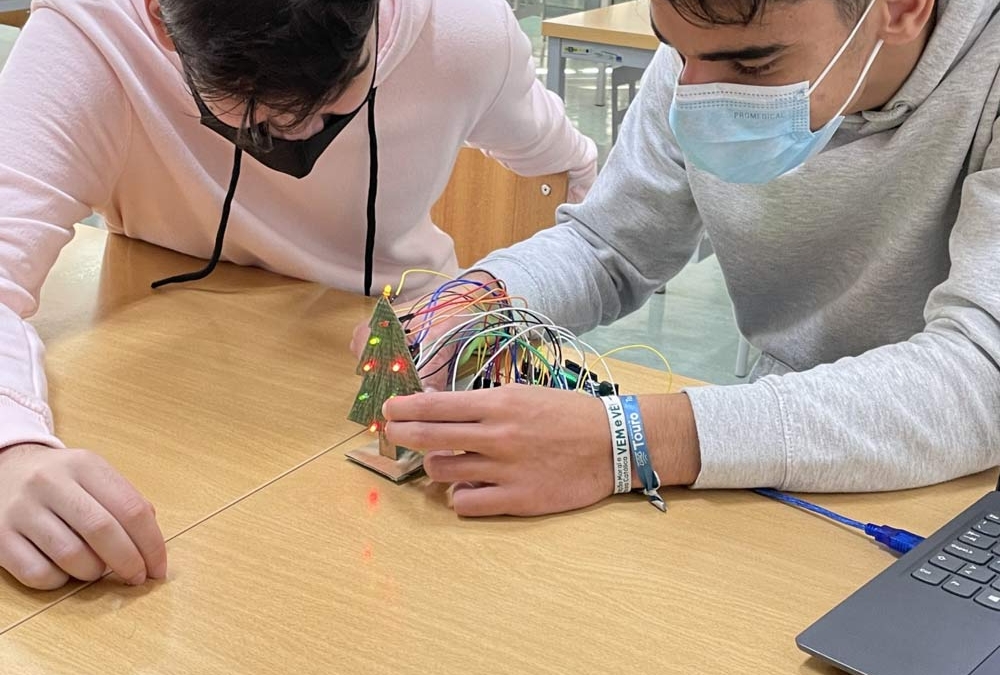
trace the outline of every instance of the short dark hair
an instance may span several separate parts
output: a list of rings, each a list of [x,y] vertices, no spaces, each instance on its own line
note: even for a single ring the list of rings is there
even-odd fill
[[[681,16],[694,23],[712,25],[748,25],[761,16],[769,3],[794,3],[800,0],[667,0]],[[852,22],[858,21],[871,0],[830,0],[836,3],[841,15],[845,21]]]
[[[300,124],[341,95],[350,82],[368,67],[369,56],[364,48],[375,19],[377,0],[160,0],[162,20],[182,62],[188,80],[204,100],[232,100],[244,106],[244,127],[252,129],[256,106],[262,105],[292,118],[291,127]]]

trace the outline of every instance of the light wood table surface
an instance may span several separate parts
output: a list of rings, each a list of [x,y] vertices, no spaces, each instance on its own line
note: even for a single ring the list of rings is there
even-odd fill
[[[649,0],[636,0],[581,12],[543,21],[542,34],[548,38],[548,60],[547,87],[561,96],[565,94],[565,63],[567,58],[583,60],[606,66],[626,66],[644,69],[648,66],[660,44],[652,31],[649,15]]]
[[[152,291],[150,281],[199,267],[204,262],[82,225],[45,282],[39,313],[31,320],[47,346],[46,370],[58,434],[68,445],[97,451],[132,481],[157,507],[159,524],[170,538],[324,449],[357,435],[362,429],[346,420],[345,401],[351,401],[360,383],[353,358],[345,358],[353,326],[369,316],[372,300],[252,269],[222,264],[207,281]],[[48,607],[76,589],[76,584],[52,593],[26,589],[0,569],[0,631]],[[679,377],[678,385],[692,382]]]
[[[636,496],[611,499],[582,512],[538,519],[461,520],[445,507],[441,488],[421,482],[396,487],[343,460],[343,453],[364,441],[342,422],[344,402],[357,389],[354,377],[330,388],[348,330],[365,311],[366,301],[260,272],[225,266],[200,288],[155,295],[142,289],[149,280],[192,262],[148,246],[111,238],[107,262],[124,276],[68,265],[99,239],[81,235],[46,289],[50,304],[38,326],[49,339],[56,415],[66,439],[95,443],[157,502],[170,542],[168,580],[130,589],[109,580],[84,588],[0,635],[0,672],[6,674],[113,673],[614,673],[633,671],[675,673],[830,673],[794,649],[794,635],[893,560],[857,533],[745,492],[665,491],[670,510],[661,515]],[[986,474],[923,490],[877,495],[824,496],[817,501],[857,517],[929,533],[992,486]],[[663,375],[637,366],[616,366],[625,388],[640,393],[664,390]],[[180,419],[173,437],[145,453],[127,446],[158,435]],[[0,582],[0,608],[17,594],[11,581]],[[271,480],[328,445],[333,448],[276,480]],[[275,346],[287,342],[298,346],[297,358]],[[211,370],[214,384],[205,385],[200,371]],[[235,494],[247,496],[217,513]],[[118,420],[105,429],[105,414]]]
[[[43,290],[40,313],[32,321],[46,344],[50,399],[61,440],[100,453],[127,477],[157,506],[159,522],[166,536],[173,535],[319,451],[358,433],[359,427],[347,421],[344,407],[359,387],[352,358],[345,359],[353,325],[370,315],[370,300],[251,269],[223,265],[203,283],[151,291],[148,284],[155,279],[199,267],[203,262],[80,225],[75,240],[65,249]],[[0,571],[0,629],[49,604],[64,593],[27,591]]]

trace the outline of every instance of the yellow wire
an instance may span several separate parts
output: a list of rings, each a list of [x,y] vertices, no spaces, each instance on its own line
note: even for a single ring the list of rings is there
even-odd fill
[[[454,277],[437,271],[419,268],[412,268],[404,271],[400,277],[400,281],[395,291],[395,297],[401,295],[407,276],[412,273],[419,273],[437,276],[448,280],[453,281]]]
[[[603,354],[599,355],[598,360],[607,367],[607,365],[604,361],[605,359],[623,351],[634,349],[644,349],[651,352],[661,359],[665,366],[668,374],[668,383],[667,390],[668,392],[672,390],[674,375],[670,364],[668,360],[661,352],[650,346],[639,344],[634,344],[615,348]]]

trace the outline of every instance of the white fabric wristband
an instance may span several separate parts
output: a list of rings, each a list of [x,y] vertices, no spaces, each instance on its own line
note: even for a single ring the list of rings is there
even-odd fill
[[[625,416],[621,402],[618,396],[607,396],[600,398],[606,410],[612,441],[615,482],[614,494],[621,494],[629,493],[632,489],[631,458],[630,445]]]

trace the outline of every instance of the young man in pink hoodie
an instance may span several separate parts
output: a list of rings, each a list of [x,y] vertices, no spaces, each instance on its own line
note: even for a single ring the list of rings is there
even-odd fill
[[[0,377],[0,565],[28,586],[54,589],[71,577],[94,580],[108,567],[133,584],[166,574],[165,547],[150,504],[121,476],[90,451],[64,450],[53,432],[39,339],[25,319],[36,310],[41,284],[77,221],[96,210],[106,218],[109,230],[209,260],[204,270],[164,280],[162,285],[205,277],[220,258],[366,294],[396,280],[407,267],[457,271],[452,240],[431,223],[429,210],[446,186],[459,148],[466,143],[479,147],[520,174],[570,171],[571,200],[580,200],[596,176],[596,148],[566,120],[561,102],[537,83],[530,46],[504,0],[145,0],[40,0],[0,78]]]

